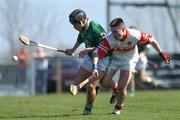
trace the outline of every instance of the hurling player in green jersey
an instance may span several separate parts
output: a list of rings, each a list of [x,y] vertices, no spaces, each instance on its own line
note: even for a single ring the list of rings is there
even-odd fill
[[[84,58],[84,60],[80,67],[76,76],[73,83],[75,85],[79,85],[79,83],[80,83],[90,76],[91,76],[91,73],[94,68],[92,67],[96,67],[98,66],[93,66],[92,61],[92,51],[98,46],[100,41],[102,37],[106,35],[106,33],[102,27],[101,26],[101,25],[87,18],[86,14],[83,10],[79,9],[75,9],[74,12],[73,10],[69,16],[69,20],[70,22],[77,31],[79,31],[79,36],[78,34],[77,40],[73,47],[70,49],[66,49],[65,54],[68,55],[72,55],[80,45],[80,44],[84,43],[86,48],[78,53],[80,58]],[[95,99],[97,93],[96,86],[95,84],[87,84],[87,94],[85,107],[83,113],[85,115],[90,115],[91,113],[92,108],[94,99]]]

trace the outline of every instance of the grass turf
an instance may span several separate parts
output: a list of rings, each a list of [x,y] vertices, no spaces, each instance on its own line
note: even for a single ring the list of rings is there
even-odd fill
[[[82,111],[84,107],[84,101],[86,96],[83,92],[75,96],[68,94],[53,94],[41,96],[17,97],[0,97],[0,119],[7,120],[65,120],[121,120],[176,120],[180,120],[180,90],[164,90],[162,91],[156,90],[152,91],[140,91],[136,92],[136,97],[127,97],[125,102],[125,106],[123,111],[121,115],[111,115],[114,105],[109,104],[109,99],[112,93],[108,92],[100,92],[97,97],[93,109],[93,115],[89,116],[83,116]]]

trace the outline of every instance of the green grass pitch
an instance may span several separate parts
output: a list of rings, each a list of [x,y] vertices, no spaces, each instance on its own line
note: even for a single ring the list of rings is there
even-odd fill
[[[122,114],[118,115],[114,115],[110,114],[112,112],[114,105],[109,104],[109,99],[112,93],[108,92],[100,92],[97,97],[94,106],[93,111],[93,115],[89,116],[82,116],[82,112],[84,105],[86,95],[84,93],[80,93],[75,96],[68,94],[54,94],[39,96],[17,97],[0,97],[0,119],[5,120],[180,120],[180,90],[156,90],[152,91],[140,91],[136,92],[136,97],[127,97],[125,102],[125,106]]]

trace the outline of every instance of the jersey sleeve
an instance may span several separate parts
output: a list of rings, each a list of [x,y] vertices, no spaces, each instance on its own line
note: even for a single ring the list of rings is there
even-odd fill
[[[105,57],[108,53],[110,50],[111,52],[111,48],[109,43],[107,39],[105,38],[103,38],[99,45],[97,49],[97,53],[99,58]]]
[[[139,41],[138,42],[139,45],[145,46],[151,43],[152,41],[152,36],[149,34],[142,32],[140,32],[141,36]]]
[[[103,37],[104,35],[105,37],[106,33],[104,30],[101,26],[101,25],[98,24],[94,22],[92,23],[93,31],[93,37],[95,40],[93,41],[97,43],[94,44],[99,45],[99,43]]]
[[[144,46],[145,46],[151,43],[153,39],[152,40],[153,37],[151,35],[144,32],[138,31],[140,30],[132,29],[128,29],[131,36],[135,37],[139,45]]]

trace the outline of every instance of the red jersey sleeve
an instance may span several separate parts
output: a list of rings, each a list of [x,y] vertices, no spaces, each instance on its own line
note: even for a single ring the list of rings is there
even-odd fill
[[[107,39],[105,38],[103,38],[98,47],[97,53],[99,57],[100,58],[105,57],[110,50],[111,50],[110,45]]]
[[[152,36],[151,35],[143,32],[141,32],[141,37],[139,42],[138,43],[143,46],[145,46],[151,43],[153,41],[151,40]]]

